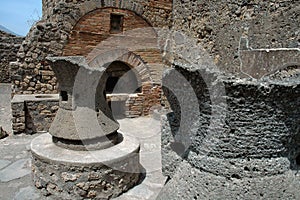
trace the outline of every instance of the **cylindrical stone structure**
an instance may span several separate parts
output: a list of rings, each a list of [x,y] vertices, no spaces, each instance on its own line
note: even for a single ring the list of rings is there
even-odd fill
[[[50,128],[49,132],[53,137],[55,143],[62,146],[66,146],[75,150],[79,148],[98,149],[109,147],[118,142],[118,136],[117,131],[119,127],[118,123],[113,119],[112,114],[109,108],[104,95],[105,85],[107,78],[105,75],[105,69],[101,68],[96,70],[88,69],[87,65],[83,57],[68,57],[66,58],[49,58],[52,68],[56,75],[59,82],[60,98],[60,108]]]
[[[93,69],[87,65],[84,57],[56,57],[48,59],[58,79],[60,94],[59,110],[50,128],[49,133],[41,135],[32,141],[31,146],[33,161],[32,160],[34,182],[36,187],[42,191],[44,195],[53,195],[54,198],[65,199],[84,199],[88,198],[105,199],[110,199],[119,195],[133,187],[139,181],[140,175],[139,150],[140,149],[139,142],[134,138],[125,133],[118,133],[119,124],[113,118],[110,110],[106,102],[104,90],[106,81],[105,68],[101,67]]]
[[[163,152],[163,172],[171,178],[162,191],[158,199],[287,199],[299,199],[300,179],[298,172],[300,165],[300,80],[285,80],[281,81],[271,80],[265,80],[225,78],[202,69],[191,71],[178,66],[165,74],[163,83],[171,88],[165,88],[165,92],[174,111],[163,118],[162,136]],[[175,72],[184,76],[197,97],[199,107],[192,110],[181,110],[190,108],[180,103],[193,99],[174,77]],[[181,123],[186,123],[188,117],[191,129],[181,129]],[[184,151],[178,151],[180,145],[185,146]],[[210,90],[217,85],[218,93]],[[182,113],[194,113],[192,118]],[[186,138],[191,139],[186,147]]]

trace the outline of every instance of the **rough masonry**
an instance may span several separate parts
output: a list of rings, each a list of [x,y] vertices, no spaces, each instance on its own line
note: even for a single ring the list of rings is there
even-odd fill
[[[0,83],[11,83],[11,81],[9,65],[10,62],[15,62],[17,58],[17,52],[18,52],[22,42],[25,39],[22,37],[18,37],[14,35],[1,31],[0,32],[0,55],[1,59],[0,64]]]

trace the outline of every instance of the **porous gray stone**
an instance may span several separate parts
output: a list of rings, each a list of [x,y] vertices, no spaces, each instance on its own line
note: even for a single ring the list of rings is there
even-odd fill
[[[165,185],[157,199],[160,200],[170,199],[174,200],[191,199],[268,199],[299,199],[300,197],[298,191],[300,187],[299,182],[299,176],[294,174],[296,173],[291,171],[285,173],[272,176],[259,177],[255,178],[244,178],[234,177],[228,178],[203,171],[204,170],[199,170],[193,167],[186,162],[183,162],[177,170],[175,176]]]
[[[93,70],[87,65],[84,57],[59,57],[55,58],[48,58],[49,61],[60,83],[59,88],[61,92],[60,99],[60,108],[49,130],[50,134],[59,139],[72,140],[81,140],[81,141],[100,138],[113,134],[116,134],[116,132],[119,127],[118,123],[114,120],[105,98],[104,94],[105,84],[107,78],[105,75],[105,69],[101,67],[101,68]],[[65,92],[66,97],[63,97],[63,92]]]
[[[167,97],[174,112],[162,118],[162,132],[166,135],[162,137],[163,171],[170,179],[160,195],[160,199],[213,199],[217,198],[227,199],[248,198],[253,199],[254,197],[276,199],[282,198],[295,199],[299,198],[297,191],[299,187],[297,173],[300,162],[299,139],[300,109],[300,79],[286,79],[279,80],[266,78],[261,80],[251,79],[226,78],[217,74],[211,76],[210,72],[206,73],[202,68],[192,70],[183,66],[176,66],[165,74],[163,82],[172,87],[165,88]],[[176,71],[184,77],[189,82],[194,94],[186,93],[187,89],[176,84],[177,79],[172,76]],[[193,94],[198,102],[198,108],[194,106],[188,106],[181,104],[193,100]],[[216,93],[210,85],[212,84],[219,87]],[[174,146],[184,147],[179,152]],[[188,188],[181,192],[179,188],[184,187]],[[190,124],[190,129],[186,128],[185,123]],[[188,143],[186,138],[191,139]]]

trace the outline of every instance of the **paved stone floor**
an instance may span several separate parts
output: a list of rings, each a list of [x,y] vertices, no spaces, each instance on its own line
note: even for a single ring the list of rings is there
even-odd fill
[[[0,83],[0,126],[2,126],[5,131],[11,133],[12,128],[11,117],[11,106],[10,102],[11,96],[11,84],[6,84]]]
[[[44,197],[40,195],[39,191],[34,188],[31,176],[30,144],[32,139],[39,135],[13,135],[0,140],[0,200],[51,200],[51,197]],[[144,118],[118,120],[121,126],[120,131],[126,134],[130,134],[136,136],[139,140],[141,144],[141,152],[140,157],[141,163],[146,170],[146,175],[140,184],[116,199],[119,200],[155,200],[166,179],[163,176],[161,172],[160,130],[160,122],[150,117],[142,117]],[[0,85],[0,126],[3,126],[7,131],[11,131],[11,127],[10,118],[11,114],[10,107],[10,85]]]

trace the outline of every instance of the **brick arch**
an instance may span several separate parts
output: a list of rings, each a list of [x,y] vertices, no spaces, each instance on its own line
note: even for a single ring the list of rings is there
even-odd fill
[[[124,16],[124,23],[123,32],[127,32],[134,29],[144,28],[148,28],[153,27],[146,20],[135,12],[131,10],[126,9],[122,9],[115,7],[102,7],[88,12],[79,19],[73,27],[68,37],[65,42],[65,45],[62,51],[62,55],[67,56],[81,55],[86,56],[100,43],[109,38],[116,35],[110,32],[110,14],[115,13],[120,14]],[[136,7],[133,8],[137,9]]]
[[[93,60],[87,61],[89,62],[89,66],[94,67],[109,67],[110,63],[117,61],[122,62],[129,66],[129,67],[133,69],[133,70],[136,75],[138,81],[138,85],[143,85],[143,83],[147,83],[152,82],[151,73],[148,66],[147,65],[139,56],[132,52],[128,52],[123,50],[117,50],[113,51],[110,51],[103,53],[98,56],[94,57]]]
[[[119,0],[118,2],[115,0],[100,0],[102,1],[96,0],[92,0],[94,1],[90,1],[84,2],[84,5],[80,7],[81,18],[82,17],[94,10],[97,9],[110,7],[115,8],[127,10],[131,11],[143,18],[150,24],[148,19],[144,18],[142,14],[144,13],[144,6],[132,0]]]

